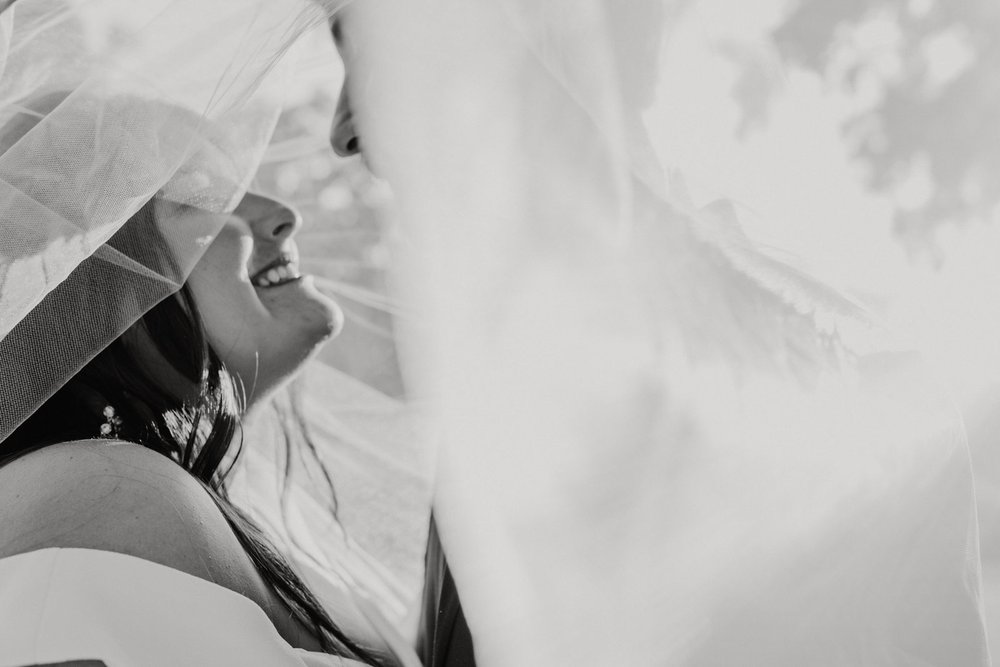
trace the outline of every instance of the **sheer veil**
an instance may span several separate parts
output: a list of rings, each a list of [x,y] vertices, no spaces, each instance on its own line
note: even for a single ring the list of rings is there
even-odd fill
[[[754,248],[724,202],[699,211],[652,159],[640,112],[658,85],[656,55],[673,3],[539,0],[374,0],[352,4],[342,15],[347,53],[354,53],[352,92],[367,158],[398,192],[402,234],[394,283],[420,317],[403,324],[404,361],[412,391],[431,402],[440,437],[435,480],[435,513],[482,665],[619,664],[721,665],[986,664],[975,513],[964,430],[950,402],[911,355],[856,303]]]
[[[287,45],[288,34],[302,19],[302,6],[292,2],[216,2],[207,10],[199,3],[180,1],[145,2],[21,0],[0,14],[0,122],[4,148],[0,161],[0,205],[4,222],[0,235],[0,364],[2,371],[0,435],[2,439],[82,365],[157,302],[177,290],[224,218],[244,193],[270,137],[282,101],[273,74]],[[127,230],[115,245],[107,243],[132,215],[155,195],[204,210],[205,216],[161,219],[155,228]]]

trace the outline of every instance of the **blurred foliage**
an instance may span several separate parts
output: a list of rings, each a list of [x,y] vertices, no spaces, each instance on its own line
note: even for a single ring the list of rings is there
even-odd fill
[[[934,231],[944,224],[991,219],[1000,203],[1000,3],[992,0],[791,0],[786,16],[770,36],[784,62],[816,72],[833,85],[863,101],[843,127],[854,156],[866,167],[868,184],[874,191],[892,196],[896,202],[895,231],[911,250],[933,246]],[[743,112],[757,117],[766,111],[758,97],[736,96],[756,102]]]

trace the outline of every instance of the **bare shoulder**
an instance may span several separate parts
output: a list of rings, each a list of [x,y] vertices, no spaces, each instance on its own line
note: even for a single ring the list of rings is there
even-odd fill
[[[0,467],[0,558],[47,548],[82,548],[116,552],[141,558],[202,578],[246,596],[261,607],[284,638],[294,646],[315,650],[320,648],[308,630],[295,620],[279,597],[266,585],[210,494],[189,473],[169,459],[139,445],[105,440],[86,440],[51,445]]]
[[[61,443],[32,453],[0,467],[0,558],[50,547],[88,548],[122,553],[150,560],[214,582],[258,600],[261,582],[228,524],[208,492],[180,466],[151,450],[129,443],[96,440]]]

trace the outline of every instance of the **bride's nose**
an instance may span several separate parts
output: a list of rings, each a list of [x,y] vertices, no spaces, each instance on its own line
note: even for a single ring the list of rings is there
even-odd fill
[[[302,221],[298,211],[289,205],[272,198],[254,193],[247,193],[237,207],[235,213],[249,224],[254,235],[258,240],[279,243],[293,236],[301,226]]]

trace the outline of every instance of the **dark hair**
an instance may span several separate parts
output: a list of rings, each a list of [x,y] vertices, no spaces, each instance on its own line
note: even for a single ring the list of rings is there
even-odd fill
[[[241,415],[246,401],[243,388],[209,344],[194,298],[186,286],[164,299],[108,345],[51,396],[0,445],[0,465],[55,443],[95,438],[106,419],[103,406],[112,405],[120,422],[115,438],[144,446],[173,460],[202,484],[218,507],[261,576],[301,623],[313,629],[324,650],[359,659],[375,666],[382,664],[373,654],[346,636],[266,537],[261,529],[228,499],[226,480],[242,449]],[[108,243],[113,247],[132,246],[137,226],[149,229],[154,223],[152,202],[143,207]],[[179,395],[162,377],[162,369],[150,368],[149,349],[154,349],[195,391]],[[291,447],[294,440],[285,421],[286,446]],[[132,256],[145,252],[138,248],[131,248]],[[312,442],[304,442],[315,455]]]

